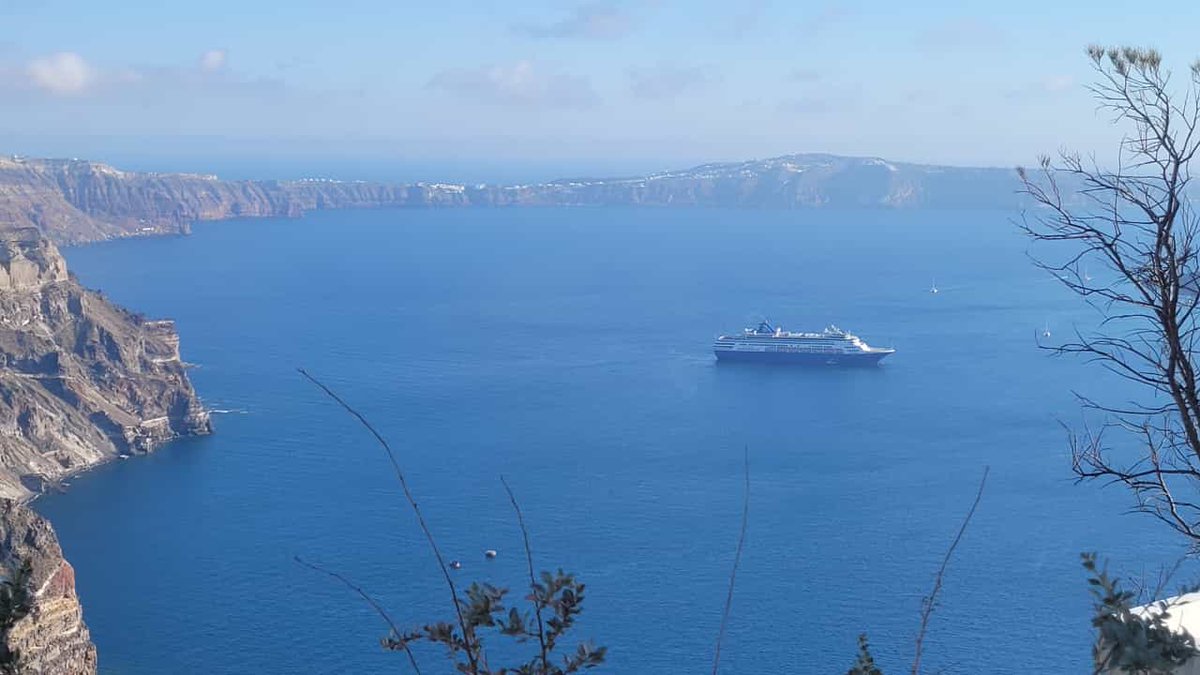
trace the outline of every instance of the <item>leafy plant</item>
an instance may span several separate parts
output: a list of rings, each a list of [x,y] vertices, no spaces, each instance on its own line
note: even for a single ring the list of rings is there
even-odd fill
[[[585,586],[573,576],[560,570],[555,573],[542,572],[540,580],[531,584],[529,594],[524,598],[534,606],[534,613],[525,613],[504,603],[509,590],[486,584],[474,583],[464,591],[457,604],[465,620],[467,634],[462,634],[454,623],[442,621],[401,633],[393,632],[381,641],[388,650],[408,651],[411,643],[421,641],[436,643],[445,647],[458,672],[485,675],[509,673],[524,675],[565,675],[594,667],[604,662],[606,649],[584,642],[558,660],[553,658],[560,641],[571,627],[582,610]],[[529,660],[512,667],[494,669],[488,668],[484,645],[485,630],[522,642],[537,640],[542,649]]]
[[[1119,578],[1110,575],[1106,566],[1098,565],[1096,553],[1084,553],[1082,557],[1082,565],[1089,574],[1088,581],[1094,601],[1094,614],[1091,622],[1097,632],[1097,638],[1092,650],[1096,673],[1106,672],[1131,673],[1142,675],[1166,675],[1183,665],[1198,653],[1195,638],[1183,628],[1172,629],[1169,624],[1173,602],[1162,600],[1136,611],[1133,607],[1136,597],[1136,593],[1121,588]]]
[[[404,652],[412,668],[419,675],[421,670],[410,644],[417,642],[430,642],[444,646],[456,672],[473,675],[564,675],[595,667],[604,662],[607,649],[586,641],[558,659],[559,642],[573,626],[583,607],[585,585],[561,569],[554,573],[544,571],[536,577],[529,534],[518,502],[509,484],[501,477],[522,534],[529,578],[529,594],[524,597],[532,606],[532,613],[524,613],[516,607],[505,605],[508,589],[487,584],[473,583],[460,593],[430,528],[420,509],[394,451],[386,440],[364,416],[328,387],[301,368],[300,373],[357,420],[370,433],[389,459],[404,497],[413,513],[435,558],[453,600],[454,620],[427,623],[416,629],[402,630],[381,604],[361,588],[342,575],[296,557],[298,563],[331,576],[355,592],[385,621],[391,631],[380,641],[385,649]],[[521,643],[537,639],[539,652],[527,661],[508,667],[491,668],[486,648],[489,635],[504,636]]]
[[[858,637],[858,656],[853,666],[847,673],[847,675],[883,675],[883,672],[876,665],[873,657],[870,651],[868,638],[866,634],[860,634]]]

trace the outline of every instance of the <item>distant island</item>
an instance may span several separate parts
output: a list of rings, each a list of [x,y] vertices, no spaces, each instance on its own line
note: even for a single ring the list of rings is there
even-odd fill
[[[296,217],[307,211],[322,209],[398,207],[631,206],[664,207],[698,206],[756,208],[1014,208],[1022,203],[1017,176],[1012,169],[952,167],[893,162],[881,159],[817,154],[795,154],[760,160],[706,164],[687,169],[635,177],[558,179],[542,183],[515,185],[432,183],[395,183],[324,180],[222,180],[213,175],[128,172],[97,162],[74,159],[38,159],[14,156],[0,158],[0,226],[36,227],[59,244],[77,244],[123,237],[186,233],[196,221],[246,217]]]

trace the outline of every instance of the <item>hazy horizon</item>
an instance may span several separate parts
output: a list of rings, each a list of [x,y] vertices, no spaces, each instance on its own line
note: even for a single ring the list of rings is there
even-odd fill
[[[820,150],[798,150],[751,157],[701,157],[670,160],[647,158],[592,158],[504,160],[484,157],[410,158],[379,153],[303,154],[291,156],[282,153],[220,152],[190,150],[176,154],[156,154],[136,151],[55,152],[52,146],[46,152],[4,152],[0,154],[43,159],[77,159],[104,163],[125,171],[214,174],[224,180],[292,180],[306,178],[325,178],[338,180],[393,181],[399,182],[444,181],[467,183],[515,183],[547,181],[570,178],[609,178],[643,176],[658,172],[684,170],[705,164],[764,160],[787,155],[828,155],[868,158],[879,157],[894,163],[923,164],[906,158],[873,154],[844,155]],[[950,167],[1005,169],[1013,167],[946,163]]]
[[[1200,16],[1200,8],[1176,2],[1169,23],[1116,8],[1090,7],[1086,13],[1025,1],[996,6],[973,3],[949,10],[938,3],[920,2],[894,6],[839,1],[801,6],[758,0],[734,8],[719,4],[641,0],[559,3],[448,2],[437,8],[363,0],[250,7],[221,0],[194,7],[136,1],[114,8],[70,0],[0,4],[0,16],[12,29],[0,48],[0,152],[44,156],[79,156],[114,161],[138,157],[145,165],[225,159],[384,161],[415,165],[523,165],[553,174],[624,173],[806,152],[877,156],[900,161],[967,166],[1013,166],[1064,147],[1103,154],[1117,136],[1084,87],[1092,77],[1083,47],[1092,42],[1155,45],[1179,71],[1196,56],[1188,29]],[[276,30],[284,17],[293,30]]]

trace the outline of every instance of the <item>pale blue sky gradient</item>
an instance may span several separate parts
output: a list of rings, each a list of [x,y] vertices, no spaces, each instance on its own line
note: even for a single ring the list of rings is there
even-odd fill
[[[570,168],[642,168],[813,151],[884,156],[900,160],[975,165],[1031,163],[1038,153],[1065,147],[1106,153],[1116,135],[1083,89],[1091,77],[1083,47],[1092,42],[1157,46],[1182,75],[1199,50],[1200,3],[1056,3],[1013,0],[1002,2],[691,2],[657,0],[569,3],[447,0],[438,4],[369,0],[270,2],[211,0],[200,4],[151,1],[0,0],[0,152],[110,157],[226,156],[424,162],[511,162]]]

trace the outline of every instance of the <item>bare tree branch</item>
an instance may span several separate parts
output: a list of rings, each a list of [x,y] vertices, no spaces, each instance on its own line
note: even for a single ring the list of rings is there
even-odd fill
[[[1200,340],[1197,312],[1200,300],[1200,222],[1187,193],[1191,181],[1190,164],[1200,150],[1200,73],[1196,69],[1180,95],[1171,87],[1171,75],[1155,50],[1132,48],[1092,48],[1087,51],[1098,80],[1090,88],[1100,108],[1130,130],[1121,143],[1115,171],[1071,153],[1061,153],[1056,163],[1043,157],[1036,172],[1018,169],[1025,190],[1038,208],[1022,215],[1018,226],[1033,240],[1063,254],[1058,260],[1034,259],[1038,266],[1099,311],[1103,319],[1093,334],[1077,334],[1062,345],[1042,346],[1055,353],[1076,355],[1138,385],[1146,398],[1116,405],[1080,396],[1084,408],[1108,416],[1113,437],[1123,441],[1118,451],[1087,437],[1069,436],[1076,477],[1124,484],[1134,496],[1137,511],[1150,514],[1200,547],[1200,510],[1190,496],[1200,490],[1200,374],[1193,356]],[[1103,282],[1078,273],[1090,262],[1107,270]]]
[[[344,576],[313,563],[306,561],[298,555],[294,557],[294,561],[303,566],[313,570],[327,575],[335,579],[357,594],[361,598],[380,616],[389,627],[393,636],[397,637],[403,634],[385,609],[371,596],[363,589]],[[421,672],[415,657],[406,643],[401,643],[412,667],[417,675]]]
[[[982,498],[990,468],[985,467],[976,495],[953,540],[946,552],[936,575],[932,590],[922,601],[921,619],[919,629],[915,641],[915,651],[910,675],[919,675],[924,641],[930,620],[937,605],[937,601],[942,589],[945,575],[954,552],[961,541],[971,521]]]
[[[361,425],[370,432],[385,452],[393,468],[406,500],[414,513],[447,585],[456,614],[459,627],[463,634],[463,640],[466,646],[466,655],[474,673],[479,670],[479,644],[464,618],[459,601],[457,589],[444,558],[411,490],[394,451],[386,440],[365,417],[332,390],[305,370],[298,368],[298,372],[359,421]]]
[[[733,565],[731,569],[726,599],[724,605],[718,634],[715,646],[712,673],[717,675],[719,667],[721,649],[731,611],[737,573],[742,555],[748,524],[749,501],[750,495],[750,473],[748,451],[748,446],[744,451],[744,492],[742,516],[739,534]]]
[[[518,524],[522,534],[531,588],[537,585],[537,580],[534,568],[532,552],[528,530],[525,524],[522,513],[513,491],[505,478],[501,475],[501,481],[508,495],[511,504],[516,514]],[[537,636],[540,648],[540,654],[544,672],[550,672],[549,659],[549,652],[541,608],[542,604],[535,599],[533,603],[537,629]]]

